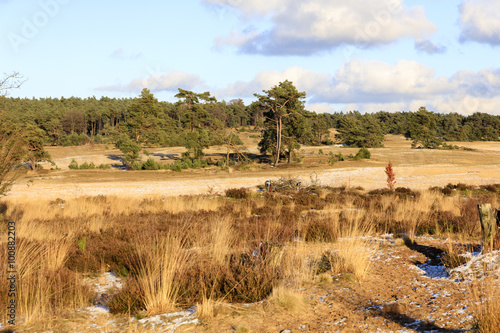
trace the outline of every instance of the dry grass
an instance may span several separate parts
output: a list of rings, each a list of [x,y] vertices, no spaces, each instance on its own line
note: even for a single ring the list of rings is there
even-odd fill
[[[303,295],[295,289],[288,288],[284,286],[279,286],[274,288],[271,294],[267,299],[267,303],[273,305],[279,309],[282,309],[294,313],[303,312],[307,306],[306,302]]]
[[[154,315],[167,312],[175,309],[177,305],[177,300],[179,295],[180,283],[178,277],[183,275],[190,261],[190,255],[184,248],[184,239],[169,234],[166,238],[159,236],[152,240],[146,239],[141,240],[136,244],[139,257],[139,283],[144,293],[144,304],[148,315]]]
[[[206,255],[218,265],[222,265],[226,264],[229,257],[230,252],[233,251],[235,243],[236,243],[234,229],[230,220],[229,217],[215,217],[209,221],[202,232],[200,232],[200,238],[201,242],[199,245],[200,251]]]
[[[350,238],[343,240],[334,246],[334,251],[328,257],[330,270],[333,275],[349,273],[353,274],[357,281],[361,281],[366,277],[369,272],[370,262],[370,256],[373,252],[374,248],[365,242],[357,238]]]
[[[147,196],[139,198],[135,197],[119,196],[100,196],[86,196],[74,198],[67,200],[61,199],[49,200],[51,199],[14,198],[8,201],[8,205],[9,209],[8,213],[17,221],[52,220],[59,218],[66,218],[111,217],[141,213],[146,214],[153,214],[161,212],[168,212],[174,214],[182,213],[188,211],[217,211],[222,205],[221,201],[214,197],[198,196],[169,197],[156,195]],[[90,222],[96,224],[105,223],[104,220],[98,218]]]
[[[493,285],[491,281],[488,283],[477,283],[471,287],[471,293],[475,301],[473,306],[474,312],[474,318],[476,322],[477,330],[482,333],[494,333],[498,332],[500,325],[500,292],[498,288],[498,281],[494,281]]]
[[[77,275],[65,268],[64,264],[69,253],[70,246],[69,242],[64,240],[59,242],[50,241],[40,244],[39,242],[20,239],[17,243],[16,263],[17,273],[17,316],[22,319],[22,323],[26,325],[36,322],[45,321],[49,318],[59,315],[69,310],[75,310],[80,307],[88,305],[91,295],[90,290],[84,285]],[[2,269],[0,276],[2,280],[6,279],[6,269]],[[3,288],[1,294],[8,295]],[[1,243],[2,249],[6,243]]]
[[[371,246],[363,241],[360,236],[386,232],[414,234],[432,233],[473,240],[480,236],[473,217],[477,215],[476,203],[486,201],[498,205],[498,194],[476,194],[470,192],[448,197],[437,191],[410,192],[406,191],[369,193],[365,191],[323,187],[318,194],[310,190],[268,193],[261,197],[230,199],[203,196],[189,197],[173,197],[153,196],[138,198],[112,196],[80,197],[66,200],[14,199],[7,203],[6,216],[17,221],[19,273],[21,277],[19,310],[27,323],[39,321],[89,304],[89,293],[81,284],[77,272],[92,274],[99,273],[106,267],[128,277],[127,286],[112,300],[115,312],[158,314],[180,307],[198,305],[200,315],[207,320],[216,317],[221,303],[253,302],[266,299],[268,304],[291,312],[303,309],[303,296],[296,291],[306,283],[332,283],[331,274],[350,274],[359,282],[369,275]],[[324,251],[325,246],[330,249],[327,274],[316,276],[317,268],[310,262]],[[4,303],[1,299],[0,315],[5,318]],[[5,289],[5,283],[0,282],[0,292]],[[318,251],[311,253],[311,248],[317,245]],[[0,279],[5,279],[3,268]],[[5,250],[5,240],[0,245]]]

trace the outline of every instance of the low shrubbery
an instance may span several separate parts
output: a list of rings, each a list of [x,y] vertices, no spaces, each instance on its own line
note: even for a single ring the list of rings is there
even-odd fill
[[[460,184],[450,186],[458,193],[469,191],[466,195],[447,196],[440,191],[415,191],[404,188],[374,191],[352,190],[345,188],[294,186],[295,179],[284,179],[278,182],[283,188],[252,197],[247,189],[228,189],[225,195],[238,200],[206,196],[171,198],[156,197],[136,199],[102,196],[50,201],[25,202],[7,206],[4,216],[18,221],[20,242],[33,249],[32,279],[30,288],[39,285],[53,290],[43,304],[53,304],[42,311],[36,309],[39,299],[24,299],[27,305],[19,310],[19,316],[28,320],[54,316],[64,309],[92,304],[84,286],[75,282],[77,274],[98,274],[109,269],[126,279],[125,287],[114,294],[107,304],[114,313],[152,314],[176,307],[186,307],[208,301],[251,302],[273,298],[273,290],[284,285],[295,285],[312,273],[344,274],[361,281],[368,273],[367,246],[364,242],[350,243],[343,237],[375,233],[456,235],[461,239],[479,240],[481,232],[477,212],[477,203],[489,202],[498,207],[500,195],[497,191],[477,193]],[[331,243],[330,251],[321,258],[312,258],[308,265],[303,256],[296,255],[302,243]],[[0,270],[0,294],[7,294],[6,270]],[[459,258],[450,253],[449,258],[442,257],[450,267],[459,263]],[[6,300],[0,297],[0,318],[5,316]],[[483,187],[496,190],[497,184]],[[69,304],[67,296],[78,301]]]
[[[231,198],[238,199],[245,199],[250,197],[250,192],[248,188],[243,188],[235,189],[237,188],[233,188],[231,189],[227,189],[225,192],[226,196]]]
[[[133,162],[128,166],[132,170],[170,170],[174,171],[179,172],[186,169],[197,169],[204,168],[208,166],[207,160],[201,159],[197,159],[185,158],[181,160],[178,160],[173,163],[168,164],[164,163],[160,163],[152,158],[148,158],[146,161],[142,162],[138,161]]]
[[[334,152],[330,152],[328,156],[328,163],[333,165],[337,162],[339,162],[347,160],[354,160],[369,159],[371,158],[371,154],[369,150],[365,148],[362,148],[354,155],[351,154],[346,157],[340,152],[337,154],[332,153]]]
[[[109,169],[112,167],[108,164],[101,164],[97,166],[93,162],[87,163],[89,162],[83,162],[82,164],[78,164],[74,158],[69,165],[68,164],[69,169],[78,170],[98,169]]]

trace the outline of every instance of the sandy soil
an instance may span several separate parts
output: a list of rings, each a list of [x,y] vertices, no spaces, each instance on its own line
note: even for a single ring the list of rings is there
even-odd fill
[[[326,163],[328,152],[341,153],[345,156],[356,153],[357,149],[332,147],[303,147],[299,152],[303,158],[303,163],[290,166],[284,164],[275,169],[267,165],[258,164],[250,171],[237,171],[223,172],[216,168],[208,170],[192,170],[179,173],[168,171],[125,171],[115,168],[108,170],[69,170],[67,167],[74,158],[78,163],[89,162],[120,165],[121,156],[119,151],[102,145],[74,147],[48,147],[59,170],[28,173],[19,178],[9,196],[14,197],[63,197],[83,195],[126,195],[130,196],[203,194],[209,192],[222,192],[229,188],[249,187],[254,189],[269,179],[276,180],[282,177],[295,177],[304,184],[310,184],[313,178],[323,185],[361,187],[368,189],[382,188],[386,186],[385,166],[392,161],[396,175],[396,186],[424,189],[434,186],[443,186],[449,183],[464,183],[478,185],[500,183],[500,142],[490,142],[455,143],[475,150],[420,150],[410,149],[410,142],[399,136],[387,136],[384,148],[370,149],[372,156],[371,160],[338,162],[331,166]],[[150,149],[150,156],[165,163],[174,162],[185,149],[181,147]],[[225,147],[213,147],[207,151],[207,156],[216,159],[225,154]],[[246,150],[257,154],[256,139],[246,139],[250,146]],[[51,165],[46,165],[44,169],[49,169]],[[321,148],[324,154],[318,154]]]

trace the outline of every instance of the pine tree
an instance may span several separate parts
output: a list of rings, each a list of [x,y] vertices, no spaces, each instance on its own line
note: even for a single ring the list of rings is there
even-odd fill
[[[287,137],[285,143],[289,161],[293,151],[297,146],[296,138],[300,137],[301,126],[299,123],[304,115],[304,100],[307,93],[298,91],[291,81],[286,80],[280,83],[269,90],[264,90],[265,95],[253,94],[257,97],[261,108],[265,109],[264,116],[264,129],[262,135],[263,138],[259,144],[261,152],[266,152],[270,150],[274,155],[274,166],[278,165],[283,148],[283,132],[285,127]]]

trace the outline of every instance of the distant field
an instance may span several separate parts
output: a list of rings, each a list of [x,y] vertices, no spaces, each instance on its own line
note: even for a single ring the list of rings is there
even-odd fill
[[[121,152],[112,146],[100,145],[72,147],[47,147],[59,170],[48,171],[50,165],[44,166],[46,171],[35,173],[28,173],[19,179],[9,197],[30,196],[54,197],[107,194],[125,194],[131,196],[140,196],[146,194],[179,195],[186,194],[201,194],[210,191],[222,191],[228,188],[241,187],[253,187],[263,184],[267,179],[276,179],[282,177],[296,177],[307,184],[313,177],[324,185],[339,186],[360,186],[366,189],[372,189],[384,187],[386,183],[384,168],[391,160],[396,173],[396,186],[423,189],[433,186],[443,186],[449,183],[463,183],[481,185],[500,182],[500,142],[461,142],[451,143],[474,150],[421,150],[411,149],[411,142],[401,136],[387,135],[384,144],[384,148],[370,149],[372,156],[371,160],[337,162],[333,166],[327,163],[328,152],[341,153],[345,156],[356,153],[359,149],[328,146],[316,147],[305,146],[300,149],[299,156],[303,158],[302,162],[289,165],[283,163],[275,169],[266,164],[254,164],[246,170],[237,170],[223,171],[215,167],[199,170],[185,170],[179,173],[168,171],[124,171],[119,168],[108,170],[69,170],[68,166],[73,159],[80,163],[87,162],[97,164],[121,164]],[[152,157],[163,163],[171,163],[180,157],[185,147],[147,149]],[[256,133],[241,133],[245,146],[245,151],[252,154],[258,154]],[[226,147],[213,147],[205,150],[206,156],[215,161],[226,154]]]

